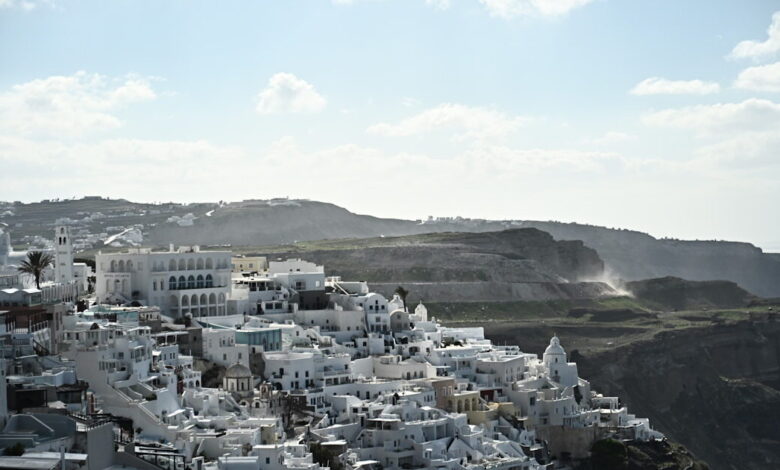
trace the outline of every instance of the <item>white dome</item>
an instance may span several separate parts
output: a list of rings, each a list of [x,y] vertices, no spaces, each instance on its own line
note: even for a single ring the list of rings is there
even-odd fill
[[[550,341],[549,345],[546,349],[544,353],[546,355],[565,355],[565,351],[561,345],[560,346],[560,341],[557,336],[553,336]]]
[[[241,364],[237,363],[227,368],[224,378],[248,378],[252,375],[250,370],[245,366]]]

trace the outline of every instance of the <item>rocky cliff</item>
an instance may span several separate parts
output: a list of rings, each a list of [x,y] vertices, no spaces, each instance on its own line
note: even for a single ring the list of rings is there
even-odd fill
[[[772,316],[770,321],[743,321],[729,325],[692,328],[661,333],[649,340],[636,342],[601,353],[581,355],[573,352],[572,358],[579,363],[581,376],[588,378],[596,389],[608,394],[620,396],[637,415],[649,417],[655,427],[685,446],[714,469],[737,470],[780,468],[780,333],[780,321]]]
[[[276,247],[260,248],[251,254],[264,254],[272,258],[301,257],[327,266],[328,273],[348,279],[369,281],[375,290],[389,295],[400,284],[414,293],[414,297],[432,301],[440,300],[472,302],[486,300],[542,300],[564,298],[592,298],[615,293],[609,285],[596,282],[576,282],[580,279],[591,279],[603,276],[604,265],[596,252],[577,241],[556,241],[547,233],[531,228],[484,233],[448,233],[369,239],[354,239]]]

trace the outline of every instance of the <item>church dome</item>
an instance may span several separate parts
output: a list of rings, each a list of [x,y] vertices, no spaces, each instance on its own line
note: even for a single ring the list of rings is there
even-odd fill
[[[225,375],[225,378],[247,378],[252,376],[250,369],[243,365],[238,363],[237,363],[227,368]]]
[[[565,352],[563,348],[560,344],[560,341],[557,336],[553,336],[550,341],[549,345],[546,349],[544,353],[546,355],[565,355]]]

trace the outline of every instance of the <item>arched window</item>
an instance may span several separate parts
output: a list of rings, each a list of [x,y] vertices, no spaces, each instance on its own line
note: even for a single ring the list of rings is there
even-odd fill
[[[133,264],[132,260],[128,260],[127,265],[127,270],[129,271],[133,271]]]
[[[200,270],[204,269],[204,262],[202,258],[198,258],[196,266],[198,270]]]
[[[205,267],[207,269],[213,269],[213,262],[211,258],[207,258],[206,260]]]
[[[176,269],[176,261],[172,259],[169,262],[169,271],[175,271]]]
[[[115,272],[116,270],[116,262],[115,260],[111,260],[110,265],[110,272]]]
[[[187,262],[187,269],[190,270],[194,270],[195,268],[195,263],[193,259],[189,259]]]
[[[187,288],[187,284],[186,279],[184,276],[179,276],[178,281],[178,289],[185,289]]]
[[[117,268],[119,272],[124,272],[125,268],[124,260],[120,260],[118,263]]]
[[[212,288],[213,286],[213,279],[211,274],[207,274],[205,280],[205,287],[208,288]]]
[[[169,289],[174,290],[178,289],[177,288],[177,285],[176,278],[173,276],[172,275],[169,279]]]
[[[197,287],[198,288],[203,288],[204,286],[204,280],[203,276],[199,274],[197,277],[197,283],[196,281]]]
[[[190,275],[188,278],[187,287],[189,289],[194,289],[196,286],[195,280],[194,276]]]
[[[178,262],[178,270],[182,271],[186,269],[186,262],[184,259],[180,259]]]

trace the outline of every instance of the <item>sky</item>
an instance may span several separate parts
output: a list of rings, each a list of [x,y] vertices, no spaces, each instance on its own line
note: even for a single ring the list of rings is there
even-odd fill
[[[29,201],[98,195],[141,201],[189,202],[290,197],[332,202],[357,213],[416,219],[432,215],[498,219],[558,220],[641,230],[658,237],[748,241],[770,251],[780,251],[780,7],[776,0],[400,0],[214,1],[196,0],[0,0],[0,200]]]

